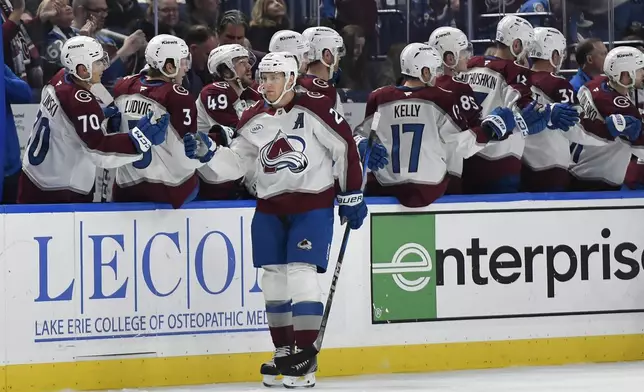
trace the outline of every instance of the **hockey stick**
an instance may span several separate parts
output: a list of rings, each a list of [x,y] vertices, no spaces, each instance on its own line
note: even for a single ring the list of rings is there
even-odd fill
[[[116,171],[113,169],[107,169],[103,168],[101,172],[99,185],[100,189],[99,192],[101,197],[100,202],[104,203],[108,201],[108,188],[110,185],[111,180],[110,177]],[[93,95],[97,97],[101,102],[101,108],[108,106],[114,102],[113,98],[107,89],[101,84],[94,84],[90,89]]]
[[[344,233],[333,277],[331,283],[327,300],[325,305],[320,327],[317,338],[311,347],[307,347],[296,353],[285,357],[278,357],[274,359],[276,366],[280,369],[289,368],[297,364],[313,358],[320,352],[327,324],[342,266],[344,257],[348,243],[349,236],[351,229],[347,223]],[[380,113],[374,113],[366,151],[363,161],[362,190],[366,187],[367,165],[374,141],[376,137],[376,132],[380,118]]]

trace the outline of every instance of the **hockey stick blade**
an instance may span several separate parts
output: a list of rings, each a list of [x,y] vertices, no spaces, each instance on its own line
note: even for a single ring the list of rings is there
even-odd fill
[[[331,283],[318,335],[316,340],[312,346],[303,348],[300,351],[285,357],[278,357],[274,358],[276,367],[282,372],[298,364],[313,358],[320,352],[325,332],[337,286],[346,250],[351,229],[347,223],[344,232],[339,254],[334,273]],[[376,112],[374,114],[365,154],[362,164],[363,168],[361,187],[363,191],[366,185],[367,171],[367,165],[373,144],[376,138],[376,132],[380,118],[380,113]]]

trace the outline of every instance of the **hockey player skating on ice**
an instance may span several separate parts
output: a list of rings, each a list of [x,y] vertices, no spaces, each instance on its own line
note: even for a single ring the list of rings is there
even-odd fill
[[[91,191],[95,184],[96,167],[115,168],[139,160],[154,145],[160,144],[165,138],[168,122],[167,115],[154,125],[146,112],[135,122],[124,128],[124,134],[107,136],[110,132],[107,128],[113,126],[107,120],[96,96],[92,93],[100,84],[102,73],[109,65],[109,58],[99,43],[91,37],[77,36],[66,41],[61,52],[61,60],[65,68],[65,74],[53,85],[47,85],[43,91],[40,107],[23,160],[23,171],[19,180],[18,203],[68,203],[91,202],[93,197]]]
[[[327,83],[324,79],[306,75],[310,59],[317,57],[312,52],[319,48],[330,47],[321,51],[320,58],[333,52],[334,47],[342,42],[342,38],[335,31],[320,27],[307,29],[307,34],[314,39],[315,47],[312,48],[307,39],[302,34],[288,30],[277,31],[271,39],[269,46],[270,52],[287,52],[295,56],[298,61],[300,75],[295,91],[302,92],[309,91],[319,93],[328,97],[336,103],[335,109],[342,115],[339,98],[335,88]],[[388,162],[388,153],[385,147],[379,143],[374,143],[367,164],[369,170],[376,171],[385,167]],[[354,138],[357,143],[361,158],[365,153],[367,148],[367,138],[357,133]],[[337,49],[336,53],[342,53],[342,49]],[[320,64],[324,65],[323,60],[319,60]]]
[[[359,229],[368,212],[361,191],[362,171],[356,146],[349,126],[342,116],[335,111],[331,101],[320,94],[309,92],[295,94],[294,90],[298,72],[298,65],[293,55],[286,53],[268,53],[259,64],[261,89],[265,102],[259,102],[245,112],[240,121],[237,136],[228,148],[219,146],[213,151],[213,141],[202,133],[193,136],[192,142],[186,140],[186,155],[204,161],[213,168],[225,166],[229,177],[236,178],[256,171],[257,206],[251,229],[254,267],[263,269],[262,283],[270,332],[275,348],[274,358],[290,355],[295,348],[304,349],[312,346],[317,337],[323,313],[321,293],[317,274],[326,271],[333,232],[335,191],[334,184],[336,172],[341,194],[337,195],[340,217],[353,229]],[[286,387],[314,386],[317,366],[316,357],[279,372],[273,361],[262,364],[261,369],[265,385],[277,385],[275,377],[281,373]]]
[[[260,94],[251,87],[253,83],[251,69],[256,61],[254,55],[241,45],[235,44],[229,44],[220,46],[211,51],[207,63],[209,71],[215,78],[214,82],[207,85],[203,88],[196,103],[197,113],[198,130],[209,134],[212,139],[221,145],[228,146],[236,134],[238,123],[243,112],[262,98]],[[203,200],[236,199],[240,197],[245,193],[241,179],[230,181],[223,181],[216,171],[205,165],[198,169],[200,180],[199,198]]]

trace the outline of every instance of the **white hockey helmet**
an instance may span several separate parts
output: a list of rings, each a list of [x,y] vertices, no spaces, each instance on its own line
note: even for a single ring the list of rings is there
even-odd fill
[[[507,15],[497,24],[496,41],[499,42],[509,47],[512,54],[515,58],[521,58],[530,53],[534,40],[534,28],[528,21],[520,17],[512,15]],[[520,40],[523,48],[520,53],[514,53],[513,42],[516,40]]]
[[[310,49],[310,43],[303,35],[297,32],[289,30],[282,30],[275,33],[272,37],[269,44],[269,52],[287,52],[294,55],[300,65],[308,58],[308,53]]]
[[[208,69],[211,74],[223,78],[223,74],[221,72],[221,65],[225,65],[234,75],[233,79],[239,78],[235,70],[235,64],[234,60],[245,57],[248,58],[251,67],[255,64],[256,58],[254,54],[241,45],[237,44],[228,44],[224,45],[221,45],[212,50],[209,55],[207,63]]]
[[[530,57],[545,60],[549,60],[550,64],[558,71],[566,57],[566,39],[560,31],[554,28],[546,27],[536,27],[534,30],[534,44],[530,53]],[[555,51],[559,52],[560,60],[559,64],[553,63],[552,57]]]
[[[101,44],[93,38],[85,36],[76,36],[66,40],[61,50],[60,59],[62,64],[68,73],[83,81],[90,81],[94,62],[101,61],[106,69],[109,65],[109,56],[104,50]],[[87,70],[90,76],[86,78],[78,76],[77,67],[82,64]]]
[[[188,46],[183,39],[167,34],[161,34],[152,38],[148,44],[145,51],[145,59],[147,64],[153,69],[157,69],[165,76],[169,78],[173,78],[178,74],[182,59],[188,59],[188,68],[190,68],[190,54]],[[163,68],[168,60],[172,60],[176,71],[172,74],[167,74]]]
[[[640,69],[644,68],[644,54],[638,49],[628,46],[616,47],[608,53],[605,60],[603,68],[605,74],[611,81],[621,86],[628,88],[634,87],[636,79],[636,72]],[[622,84],[620,80],[623,72],[627,72],[631,78],[631,83],[627,85]]]
[[[453,27],[439,27],[433,31],[429,38],[428,44],[439,52],[441,58],[444,62],[445,54],[452,53],[457,64],[461,55],[467,56],[471,56],[473,49],[472,45],[463,31]],[[455,65],[450,68],[453,68],[457,65]]]
[[[443,74],[443,61],[438,51],[427,44],[423,43],[411,43],[406,46],[401,53],[400,57],[401,73],[408,76],[418,78],[424,83],[428,85],[433,86],[436,78]],[[429,68],[431,75],[430,80],[423,80],[422,71],[425,68]]]
[[[267,97],[263,86],[260,86],[260,90],[263,97],[266,102],[271,105],[277,105],[288,91],[293,91],[295,87],[299,69],[296,57],[292,54],[287,52],[273,52],[265,55],[259,63],[258,70],[260,77],[260,81],[263,83],[265,73],[283,73],[285,77],[285,84],[282,92],[276,100],[271,102]],[[294,81],[290,87],[288,85],[289,77],[293,75]]]
[[[310,49],[308,52],[308,58],[310,62],[317,61],[321,61],[325,66],[330,68],[329,80],[333,77],[333,72],[340,60],[346,53],[346,49],[344,45],[343,39],[339,33],[328,27],[319,26],[309,28],[304,31],[302,36],[310,43]],[[323,54],[325,50],[329,50],[334,58],[334,64],[327,64],[323,59]]]

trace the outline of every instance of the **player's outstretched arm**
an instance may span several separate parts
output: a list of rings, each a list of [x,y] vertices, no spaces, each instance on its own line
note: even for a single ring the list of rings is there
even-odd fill
[[[184,136],[184,146],[186,156],[191,159],[198,160],[202,165],[206,165],[220,176],[223,180],[230,181],[237,180],[247,175],[257,156],[257,150],[252,144],[242,137],[235,138],[229,147],[217,146],[215,142],[206,134],[202,132],[198,132],[194,134],[189,133]]]
[[[108,135],[105,128],[106,124],[104,114],[98,103],[91,94],[83,90],[77,90],[74,99],[68,102],[62,101],[63,108],[71,121],[78,136],[81,140],[84,148],[96,166],[108,169],[116,168],[141,159],[142,153],[147,151],[154,144],[142,132]]]

